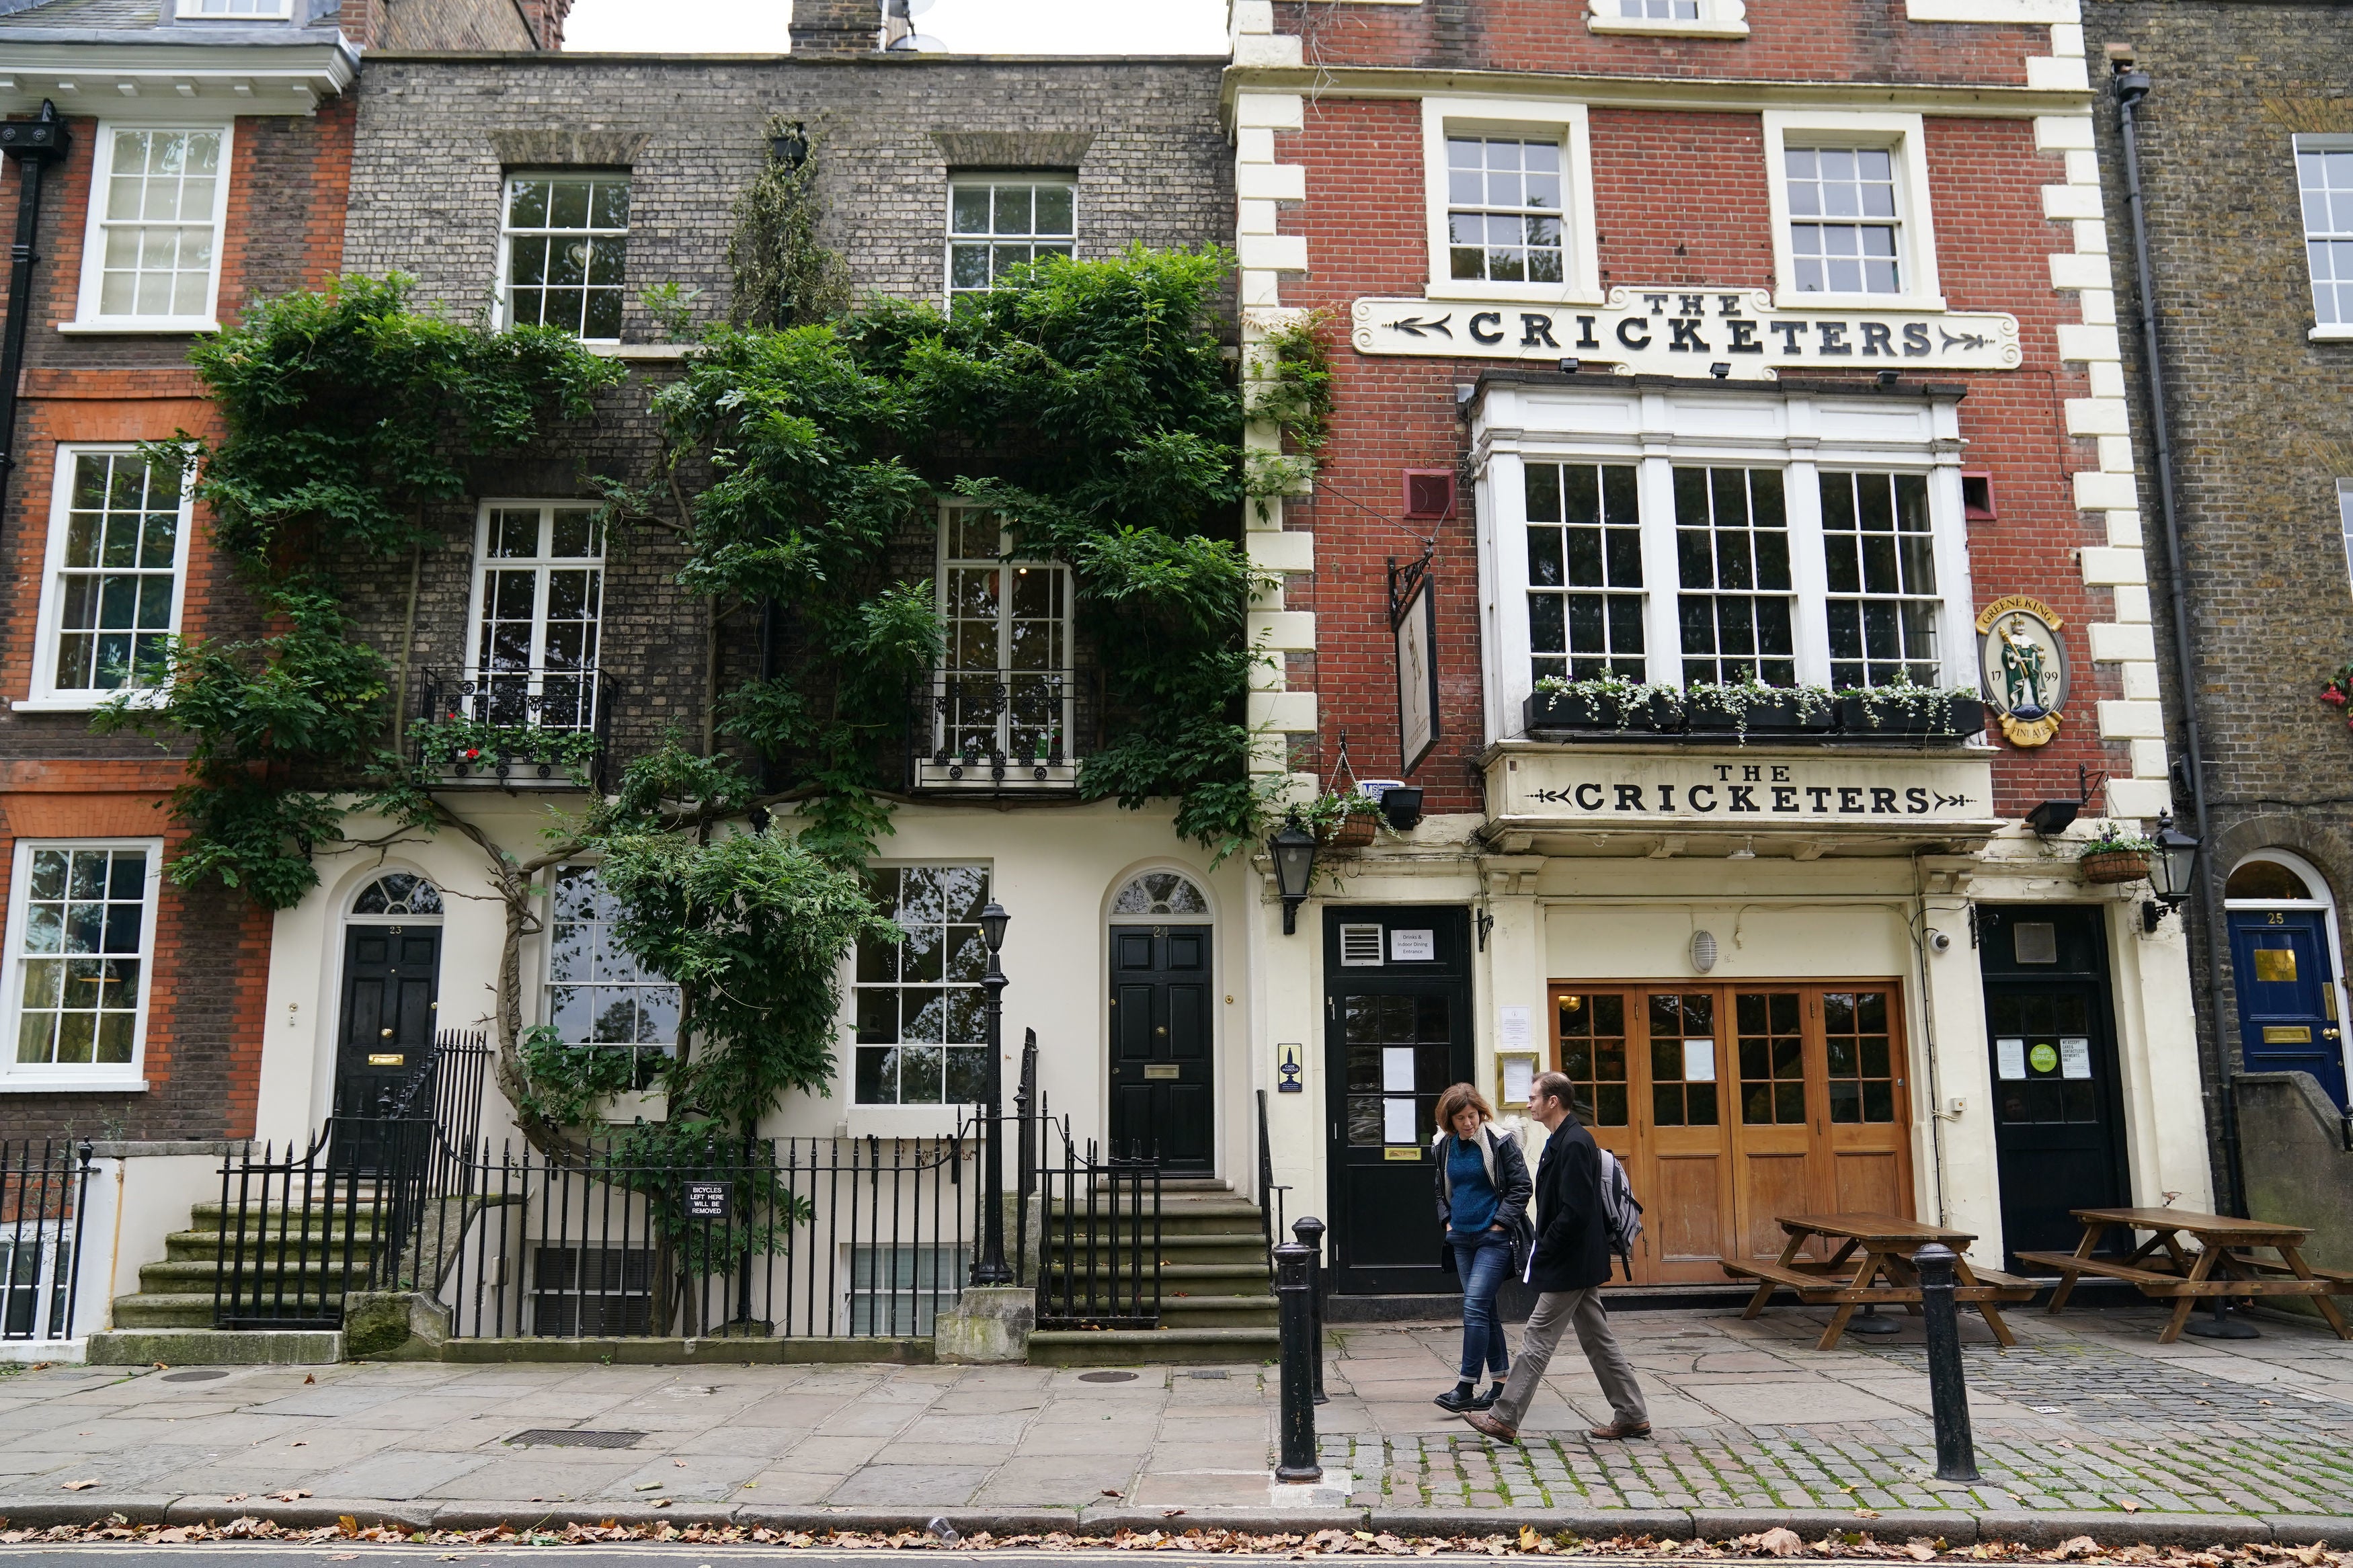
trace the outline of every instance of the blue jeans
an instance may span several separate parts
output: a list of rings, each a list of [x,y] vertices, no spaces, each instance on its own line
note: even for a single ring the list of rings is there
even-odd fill
[[[1462,1382],[1475,1382],[1485,1364],[1499,1383],[1509,1373],[1510,1358],[1504,1330],[1496,1316],[1496,1300],[1511,1265],[1511,1247],[1507,1235],[1491,1231],[1469,1237],[1449,1231],[1447,1240],[1453,1249],[1457,1273],[1463,1289],[1463,1342],[1460,1375]]]

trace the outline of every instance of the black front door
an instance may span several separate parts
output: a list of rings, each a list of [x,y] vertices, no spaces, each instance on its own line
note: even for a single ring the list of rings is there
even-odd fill
[[[2247,1072],[2302,1071],[2311,1075],[2336,1106],[2350,1106],[2325,919],[2317,910],[2233,910],[2228,916],[2234,981],[2242,1033],[2242,1058]]]
[[[385,1094],[396,1094],[425,1063],[434,1037],[441,931],[439,925],[386,925],[348,926],[338,1047],[335,1110],[338,1115],[372,1115]]]
[[[2083,1235],[2072,1209],[2121,1205],[2128,1200],[2118,1060],[2109,997],[2103,910],[2094,905],[1983,908],[1979,921],[2004,1242],[2015,1269],[2015,1253],[2029,1250],[2073,1251]]]
[[[1215,1173],[1211,930],[1208,926],[1114,926],[1111,931],[1111,1151],[1114,1156],[1157,1155],[1166,1173],[1184,1177]]]
[[[1467,911],[1461,908],[1327,908],[1325,914],[1326,1041],[1324,1079],[1332,1289],[1342,1294],[1435,1294],[1460,1289],[1440,1265],[1441,1231],[1436,1220],[1432,1169],[1428,1154],[1438,1097],[1451,1084],[1471,1079],[1474,1063]]]

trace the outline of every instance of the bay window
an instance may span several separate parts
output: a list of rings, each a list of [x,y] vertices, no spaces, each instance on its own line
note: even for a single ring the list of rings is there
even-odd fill
[[[1518,734],[1523,702],[1539,684],[1609,679],[1680,688],[1754,681],[1779,688],[1974,685],[1975,664],[1955,399],[1944,394],[1905,401],[1822,393],[1693,392],[1490,385],[1474,414],[1474,441],[1495,431],[1478,505],[1484,569],[1491,576],[1493,733]]]

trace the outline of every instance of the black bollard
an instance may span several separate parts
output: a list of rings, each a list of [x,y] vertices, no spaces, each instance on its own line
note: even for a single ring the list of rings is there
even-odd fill
[[[1311,1249],[1311,1262],[1309,1275],[1314,1312],[1314,1402],[1319,1405],[1328,1402],[1324,1387],[1325,1339],[1324,1326],[1324,1288],[1322,1280],[1322,1241],[1326,1230],[1324,1222],[1312,1216],[1303,1216],[1292,1225],[1296,1241]]]
[[[1309,1247],[1293,1241],[1275,1248],[1281,1351],[1281,1462],[1274,1474],[1277,1481],[1296,1483],[1320,1480],[1314,1404],[1314,1306],[1311,1271],[1314,1255]]]
[[[1975,1481],[1980,1479],[1976,1465],[1959,1339],[1956,1297],[1956,1253],[1937,1242],[1924,1246],[1913,1258],[1921,1282],[1938,1478],[1949,1481]]]

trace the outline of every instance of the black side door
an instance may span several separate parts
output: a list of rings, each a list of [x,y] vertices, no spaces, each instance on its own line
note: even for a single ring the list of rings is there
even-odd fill
[[[439,925],[387,925],[347,927],[334,1106],[337,1115],[373,1115],[383,1095],[397,1093],[427,1061],[434,1037],[441,933]]]
[[[1471,1079],[1474,1068],[1468,910],[1458,907],[1326,908],[1324,927],[1326,1011],[1325,1103],[1332,1290],[1344,1294],[1438,1294],[1460,1289],[1440,1262],[1441,1233],[1435,1217],[1430,1146],[1437,1100],[1449,1085]]]
[[[1213,1175],[1215,1156],[1212,929],[1206,925],[1137,926],[1111,928],[1111,1142],[1113,1155],[1157,1154],[1166,1173],[1177,1176]]]
[[[2096,905],[1982,908],[1980,932],[2004,1241],[2013,1270],[2018,1251],[2074,1249],[2083,1233],[2072,1209],[2121,1205],[2128,1201],[2119,1072],[2105,955],[2104,910]]]

